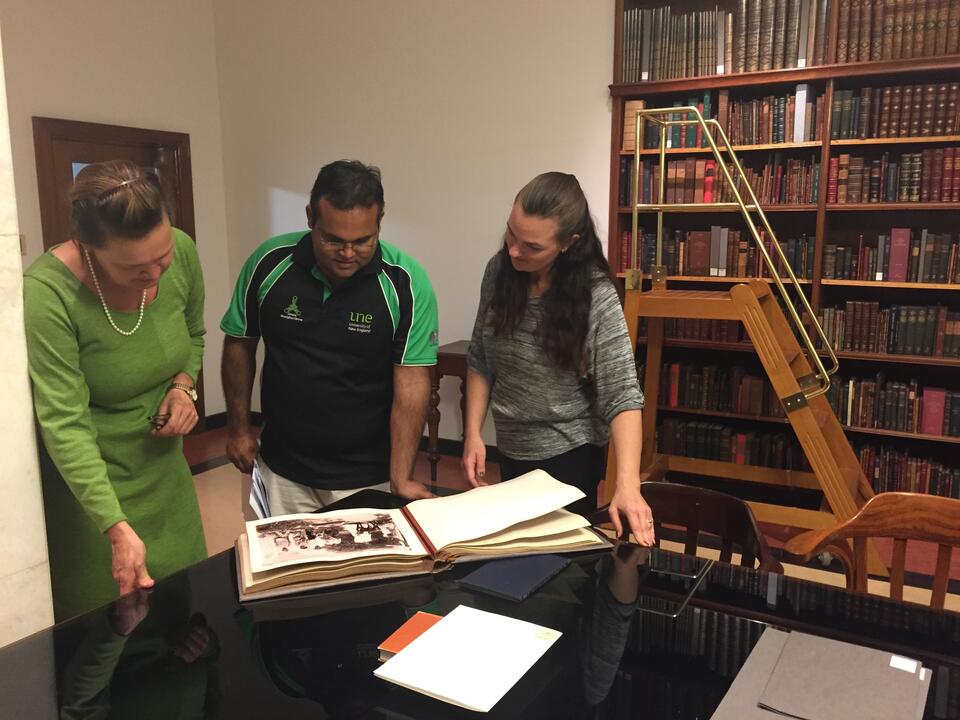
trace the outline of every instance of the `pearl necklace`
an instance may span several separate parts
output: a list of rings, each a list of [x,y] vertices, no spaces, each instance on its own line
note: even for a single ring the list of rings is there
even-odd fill
[[[89,253],[86,248],[82,248],[83,254],[90,272],[93,283],[105,314],[109,323],[116,332],[124,336],[132,336],[140,328],[143,319],[147,295],[147,289],[142,290],[138,319],[135,325],[131,330],[127,331],[120,329],[113,318],[105,300]]]

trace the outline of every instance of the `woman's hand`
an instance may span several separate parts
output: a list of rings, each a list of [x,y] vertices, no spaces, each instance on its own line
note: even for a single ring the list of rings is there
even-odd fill
[[[618,537],[622,535],[623,529],[620,517],[621,513],[626,517],[630,530],[639,544],[645,546],[652,546],[655,542],[653,519],[651,508],[641,496],[639,478],[629,483],[618,483],[615,493],[609,505],[610,518]]]
[[[127,521],[120,521],[106,531],[111,544],[112,552],[112,574],[119,587],[120,594],[125,595],[135,590],[153,588],[154,580],[149,576],[146,565],[146,547]]]
[[[152,434],[157,437],[169,437],[189,434],[198,421],[198,414],[194,402],[184,391],[177,388],[170,388],[165,395],[158,408],[156,417],[160,418],[167,416],[166,421],[160,426],[153,429]]]
[[[465,437],[463,454],[461,464],[467,479],[474,488],[488,484],[485,479],[486,465],[486,449],[482,438],[478,433],[470,436]]]

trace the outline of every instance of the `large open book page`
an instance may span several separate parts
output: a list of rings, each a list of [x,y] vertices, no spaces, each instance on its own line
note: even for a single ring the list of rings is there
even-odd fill
[[[246,533],[250,556],[251,572],[256,573],[302,563],[316,563],[339,564],[373,556],[383,559],[393,557],[414,558],[429,554],[400,510],[370,509],[354,509],[323,514],[294,514],[246,523]]]
[[[541,470],[535,470],[512,480],[478,488],[456,495],[420,500],[410,503],[406,508],[438,550],[461,542],[490,536],[520,523],[545,516],[583,497],[583,492],[572,486],[562,483]],[[563,530],[549,530],[548,533],[559,532]],[[545,534],[534,529],[537,534]]]

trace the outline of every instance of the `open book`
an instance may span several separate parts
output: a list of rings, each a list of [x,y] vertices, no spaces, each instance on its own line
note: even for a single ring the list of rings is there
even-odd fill
[[[589,550],[607,547],[609,542],[591,529],[586,519],[561,508],[583,497],[581,490],[558,481],[543,471],[539,469],[507,482],[476,488],[460,494],[414,501],[399,509],[355,509],[324,513],[287,515],[249,522],[236,544],[238,584],[241,600],[260,599],[334,585],[428,573],[462,560],[481,560],[496,557]]]

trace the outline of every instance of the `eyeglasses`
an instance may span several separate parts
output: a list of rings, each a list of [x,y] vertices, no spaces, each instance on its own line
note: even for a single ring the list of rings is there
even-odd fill
[[[326,247],[336,252],[344,251],[349,249],[355,252],[362,252],[370,250],[377,241],[377,236],[372,236],[365,239],[350,241],[345,241],[338,238],[329,238],[321,233],[320,238],[321,243]]]

